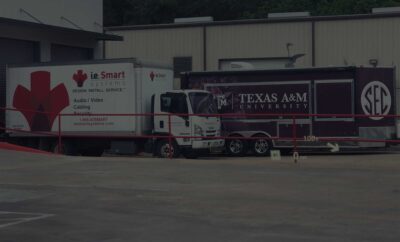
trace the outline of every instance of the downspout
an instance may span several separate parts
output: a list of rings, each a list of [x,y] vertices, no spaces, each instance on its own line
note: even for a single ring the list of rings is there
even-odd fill
[[[101,41],[103,42],[102,46],[103,44],[103,60],[106,59],[106,41],[105,40]]]
[[[315,31],[315,20],[312,20],[311,23],[311,36],[312,52],[312,67],[315,67],[316,65],[316,55],[315,50],[316,52],[315,40],[316,36]]]
[[[106,41],[104,40],[102,40],[102,41],[103,54],[102,52],[103,61],[106,57]],[[103,29],[103,34],[107,33],[106,32],[104,28]]]
[[[203,71],[206,71],[207,69],[207,28],[204,24],[203,26]]]

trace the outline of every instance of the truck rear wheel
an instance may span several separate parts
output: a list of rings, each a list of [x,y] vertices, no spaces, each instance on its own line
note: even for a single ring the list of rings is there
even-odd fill
[[[252,141],[252,149],[255,155],[258,156],[267,156],[272,147],[272,144],[268,137],[264,135],[255,135],[254,138],[258,137],[259,138]]]
[[[179,147],[176,143],[175,141],[171,141],[171,146],[168,139],[162,139],[164,140],[160,140],[157,144],[156,151],[156,156],[160,157],[161,158],[167,158],[171,157],[176,158],[180,156],[180,152]]]
[[[247,143],[243,138],[242,136],[233,136],[232,135],[232,139],[230,139],[226,140],[226,150],[228,154],[235,156],[239,156],[243,155],[247,153]],[[237,137],[237,139],[233,138],[233,137]]]

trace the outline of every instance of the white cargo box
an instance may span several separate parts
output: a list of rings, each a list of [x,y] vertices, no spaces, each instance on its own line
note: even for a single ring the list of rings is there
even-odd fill
[[[156,93],[172,89],[173,83],[173,72],[170,68],[152,64],[145,64],[132,60],[107,60],[103,61],[96,61],[77,64],[47,65],[9,67],[7,71],[7,107],[16,109],[19,111],[6,111],[6,126],[10,129],[19,129],[31,131],[58,131],[58,114],[77,116],[62,116],[61,121],[62,131],[77,134],[83,133],[100,134],[108,133],[113,135],[129,133],[135,135],[146,133],[151,129],[150,116],[127,116],[131,114],[142,114],[151,112],[151,96]],[[97,116],[91,116],[87,114],[105,114]],[[115,116],[122,113],[126,116]],[[8,130],[10,134],[18,134]],[[50,113],[40,113],[40,111]]]

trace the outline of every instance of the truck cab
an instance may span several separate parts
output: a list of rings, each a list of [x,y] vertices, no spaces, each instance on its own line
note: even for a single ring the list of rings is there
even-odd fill
[[[154,116],[153,121],[153,136],[158,136],[154,140],[153,152],[156,156],[163,157],[177,157],[181,154],[189,158],[194,158],[201,153],[210,151],[214,149],[218,150],[224,148],[224,140],[220,138],[221,122],[220,117],[217,116],[217,105],[214,97],[209,91],[195,90],[175,90],[153,95],[152,104]]]

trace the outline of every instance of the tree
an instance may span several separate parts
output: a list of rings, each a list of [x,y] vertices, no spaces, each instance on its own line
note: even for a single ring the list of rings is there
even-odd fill
[[[122,0],[116,1],[108,0],[104,0],[103,3],[104,21],[103,25],[106,26],[111,26],[124,25],[128,23],[125,16],[128,12],[132,12],[133,11],[132,7],[131,2],[130,0]]]
[[[228,20],[258,18],[266,18],[269,13],[280,12],[309,11],[313,15],[331,15],[358,14],[369,13],[373,7],[381,7],[400,6],[400,0],[245,0],[200,0],[194,1],[178,0],[104,0],[104,26],[128,25],[149,24],[172,23],[174,18],[185,17],[212,16],[216,20]]]

